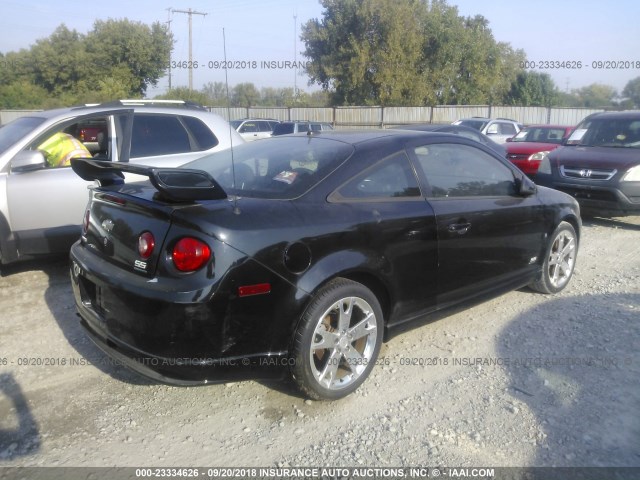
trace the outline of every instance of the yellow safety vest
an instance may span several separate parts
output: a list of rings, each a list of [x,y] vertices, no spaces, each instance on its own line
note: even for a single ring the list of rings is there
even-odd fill
[[[92,156],[88,150],[81,142],[71,135],[62,132],[58,132],[46,140],[37,148],[45,154],[47,163],[52,167],[69,166],[71,158],[91,158]]]

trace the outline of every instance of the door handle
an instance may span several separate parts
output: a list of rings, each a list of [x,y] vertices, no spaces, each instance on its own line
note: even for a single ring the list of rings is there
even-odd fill
[[[450,224],[448,227],[448,231],[452,233],[456,233],[460,235],[466,234],[470,228],[471,227],[471,223],[459,223],[457,224]]]

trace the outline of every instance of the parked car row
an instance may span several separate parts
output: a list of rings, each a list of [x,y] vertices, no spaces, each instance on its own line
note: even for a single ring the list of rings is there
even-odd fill
[[[333,130],[333,125],[323,122],[313,122],[305,120],[285,121],[281,121],[273,119],[242,119],[230,121],[230,125],[236,130],[245,141],[251,141],[268,138],[274,136],[297,133],[317,132]]]

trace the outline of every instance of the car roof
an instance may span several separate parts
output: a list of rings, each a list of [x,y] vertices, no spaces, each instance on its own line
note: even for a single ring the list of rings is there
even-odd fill
[[[524,127],[525,129],[532,128],[538,128],[557,129],[569,129],[573,128],[573,126],[563,125],[558,125],[538,124],[533,124],[531,125],[527,125]]]
[[[598,118],[617,119],[629,119],[640,118],[640,110],[628,110],[624,111],[619,111],[601,112],[590,115],[584,119],[589,118],[590,120]]]
[[[132,110],[137,113],[155,113],[176,115],[177,114],[206,118],[210,120],[214,118],[223,118],[213,113],[199,108],[184,107],[167,105],[123,104],[115,102],[97,105],[86,105],[54,109],[46,110],[38,112],[30,112],[26,117],[35,117],[44,118],[48,120],[58,117],[68,117],[71,115],[83,115],[100,114],[101,112],[119,110]]]
[[[337,140],[354,145],[387,137],[391,137],[408,140],[414,138],[424,137],[425,135],[434,136],[449,136],[453,138],[460,138],[452,134],[432,132],[427,132],[411,130],[380,129],[376,130],[330,130],[319,132],[308,133],[303,133],[284,135],[281,137],[290,136],[307,136]]]
[[[464,125],[442,124],[408,124],[404,125],[394,126],[393,129],[407,130],[418,131],[431,131],[436,132],[445,129],[461,131],[466,131],[482,135],[479,131],[470,127]]]

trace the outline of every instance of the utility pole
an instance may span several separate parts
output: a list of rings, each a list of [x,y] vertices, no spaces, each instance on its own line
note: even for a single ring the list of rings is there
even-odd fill
[[[297,27],[297,12],[294,12],[293,18],[294,20],[294,62],[295,66],[294,71],[294,105],[297,101],[298,96],[297,83]]]
[[[189,59],[188,63],[189,73],[189,89],[193,91],[193,71],[192,48],[192,16],[193,14],[206,16],[208,14],[203,12],[193,11],[190,7],[187,11],[183,10],[171,9],[172,13],[183,13],[188,15],[189,37]]]
[[[172,45],[169,54],[168,75],[168,90],[170,91],[172,87],[171,78],[171,59],[173,46]],[[168,16],[167,25],[169,34],[171,37],[171,26],[172,18],[171,16],[172,12],[172,8],[170,7],[166,9],[168,12]]]

